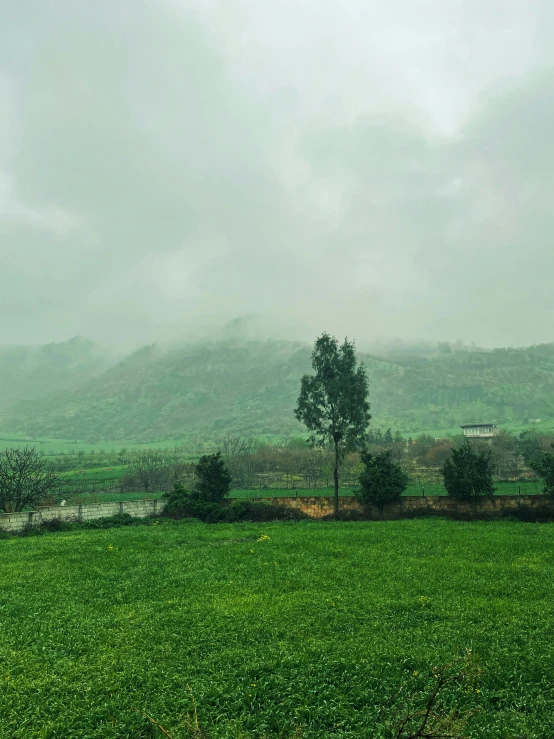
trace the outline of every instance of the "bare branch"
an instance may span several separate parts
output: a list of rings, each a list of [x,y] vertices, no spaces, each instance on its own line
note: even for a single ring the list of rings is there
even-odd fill
[[[42,503],[49,497],[56,496],[59,492],[61,481],[61,476],[51,464],[32,447],[7,448],[0,455],[0,509],[6,511],[20,511],[28,507],[33,507]]]

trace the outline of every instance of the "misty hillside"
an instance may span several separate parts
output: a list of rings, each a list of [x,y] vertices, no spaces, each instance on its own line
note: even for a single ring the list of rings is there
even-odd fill
[[[7,404],[17,400],[41,400],[46,396],[80,387],[87,381],[96,376],[100,375],[116,362],[116,353],[80,337],[75,337],[64,343],[50,343],[39,347],[21,346],[0,347],[0,412]]]
[[[143,348],[102,372],[101,366],[109,360],[90,343],[74,340],[55,351],[46,347],[13,365],[0,353],[0,383],[5,397],[12,382],[17,392],[0,406],[0,430],[4,433],[20,433],[33,436],[93,441],[137,440],[147,442],[191,436],[215,437],[230,434],[295,434],[302,430],[292,415],[302,373],[310,371],[310,347],[302,343],[279,341],[227,341],[185,347],[168,351],[153,346]],[[408,351],[391,353],[382,358],[362,354],[369,375],[372,410],[376,426],[390,425],[412,435],[427,429],[453,428],[464,422],[487,420],[499,423],[525,423],[529,419],[554,420],[554,343],[525,348],[487,351],[447,351],[426,356]],[[14,365],[27,369],[17,378]]]

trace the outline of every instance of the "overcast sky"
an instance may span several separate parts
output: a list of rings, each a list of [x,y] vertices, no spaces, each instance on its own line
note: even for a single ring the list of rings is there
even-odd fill
[[[76,0],[0,0],[0,344],[60,341],[77,334],[103,342],[143,342],[210,331],[236,317],[253,315],[259,326],[283,337],[311,339],[323,330],[364,341],[378,337],[467,340],[490,346],[554,341],[554,2],[547,0]]]

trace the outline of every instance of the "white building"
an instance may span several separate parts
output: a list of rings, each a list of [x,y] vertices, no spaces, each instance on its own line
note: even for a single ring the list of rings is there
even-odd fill
[[[488,439],[493,438],[498,433],[497,428],[493,423],[480,423],[478,424],[467,424],[461,425],[464,435],[469,438]]]

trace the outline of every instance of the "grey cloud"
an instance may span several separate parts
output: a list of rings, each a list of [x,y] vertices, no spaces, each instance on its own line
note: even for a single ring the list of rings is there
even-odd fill
[[[549,246],[552,157],[552,77],[543,70],[550,57],[545,30],[554,14],[544,2],[446,3],[428,0],[417,15],[409,0],[396,0],[381,8],[364,3],[312,2],[274,4],[225,2],[96,2],[60,0],[14,3],[9,31],[0,29],[0,104],[6,123],[0,134],[0,342],[48,341],[82,333],[100,341],[147,341],[212,329],[239,315],[259,315],[261,330],[304,339],[324,329],[365,339],[389,335],[435,339],[460,337],[491,345],[551,340],[554,303],[547,281],[554,265],[554,250]]]

